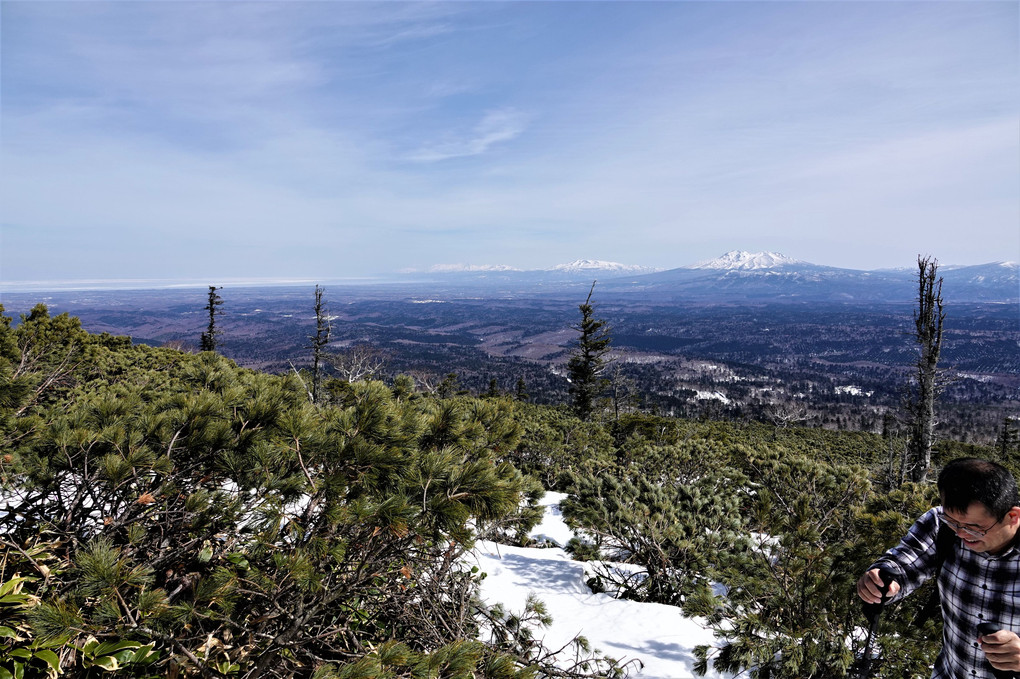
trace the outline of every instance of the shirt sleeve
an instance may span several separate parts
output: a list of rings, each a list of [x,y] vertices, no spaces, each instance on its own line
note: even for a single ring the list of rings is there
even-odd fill
[[[885,568],[893,572],[901,586],[901,591],[890,601],[897,601],[908,595],[919,587],[934,574],[936,565],[936,544],[939,527],[938,509],[933,508],[920,517],[912,526],[899,544],[888,551],[867,569]]]

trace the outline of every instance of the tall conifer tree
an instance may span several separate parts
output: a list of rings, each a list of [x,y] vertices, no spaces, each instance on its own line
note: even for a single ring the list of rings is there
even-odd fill
[[[589,420],[594,409],[597,397],[608,387],[610,381],[603,376],[609,362],[606,357],[610,349],[611,339],[609,326],[605,320],[596,318],[591,300],[596,281],[594,281],[585,303],[578,305],[582,315],[581,323],[570,327],[580,333],[576,346],[567,365],[570,382],[569,392],[572,398],[572,407],[576,415],[583,420]]]
[[[224,303],[216,291],[223,287],[209,286],[208,295],[208,302],[204,309],[208,312],[209,318],[207,331],[201,335],[201,351],[216,351],[217,342],[217,336],[221,333],[216,327],[216,316],[222,313],[217,308]]]
[[[515,398],[519,401],[527,401],[529,398],[529,393],[528,395],[526,384],[523,377],[519,377],[516,384],[515,393]]]
[[[1003,460],[1008,460],[1011,456],[1020,451],[1020,432],[1018,432],[1016,421],[1013,417],[1008,416],[1003,419],[1002,426],[995,442],[995,447]]]

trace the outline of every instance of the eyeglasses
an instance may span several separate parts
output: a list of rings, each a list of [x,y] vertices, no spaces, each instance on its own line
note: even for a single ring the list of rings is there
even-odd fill
[[[990,530],[1003,520],[1001,518],[987,528],[983,529],[972,528],[959,523],[947,517],[944,513],[940,513],[939,518],[941,522],[958,533],[962,533],[971,537],[980,538],[985,537]]]

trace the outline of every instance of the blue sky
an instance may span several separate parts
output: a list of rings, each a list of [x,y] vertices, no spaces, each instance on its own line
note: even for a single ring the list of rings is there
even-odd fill
[[[717,256],[728,250],[771,250],[814,263],[861,269],[911,266],[920,252],[949,265],[1020,259],[1020,5],[1016,2],[299,2],[37,2],[1,0],[0,281],[309,279],[326,280],[461,263],[543,268],[585,257],[671,269]]]

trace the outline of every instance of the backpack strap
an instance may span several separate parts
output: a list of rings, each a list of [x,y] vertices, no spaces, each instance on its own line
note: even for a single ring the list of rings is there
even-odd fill
[[[949,553],[955,546],[958,540],[955,531],[947,525],[940,523],[935,545],[935,569],[933,577],[934,583],[934,588],[930,596],[914,619],[914,625],[922,626],[941,608],[941,598],[939,588],[939,578],[944,563]]]

